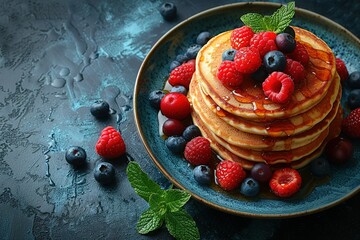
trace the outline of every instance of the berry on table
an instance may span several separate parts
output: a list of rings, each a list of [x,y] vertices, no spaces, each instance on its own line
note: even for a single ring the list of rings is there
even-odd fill
[[[267,32],[261,32],[254,34],[250,41],[250,46],[253,47],[257,48],[260,54],[261,58],[265,56],[266,53],[270,51],[276,50],[278,49],[275,42],[276,37],[276,33],[269,31],[265,31]]]
[[[240,193],[248,197],[253,197],[259,194],[260,190],[260,187],[258,182],[254,179],[250,177],[249,178],[245,178],[243,182],[241,184],[240,189]]]
[[[201,137],[199,136],[189,141],[186,145],[184,152],[184,156],[187,161],[191,164],[196,166],[199,165],[206,165],[210,162],[212,155],[212,150],[210,146],[210,142],[207,138]]]
[[[67,162],[75,167],[79,167],[84,165],[86,163],[86,159],[87,155],[85,150],[81,147],[77,146],[72,146],[68,148],[65,154],[65,158]]]
[[[280,72],[273,72],[268,76],[262,84],[262,86],[265,96],[266,96],[272,101],[276,103],[284,103],[288,101],[294,91],[294,83],[290,76],[284,73]]]
[[[115,169],[111,163],[106,162],[102,162],[98,164],[97,164],[94,170],[94,177],[99,183],[104,185],[108,185],[112,184],[115,180]]]
[[[173,93],[169,93],[164,96],[161,101],[160,105],[160,109],[163,115],[167,116],[166,117],[175,119],[182,120],[186,118],[190,115],[191,109],[189,101],[186,96],[180,93],[174,92]]]
[[[244,47],[239,49],[238,49],[236,53],[234,58],[235,66],[236,70],[240,72],[245,74],[249,74],[253,73],[261,66],[262,62],[259,52],[257,48],[251,47]]]
[[[173,136],[178,135],[176,136],[182,135],[183,132],[185,128],[185,125],[180,120],[174,119],[167,119],[164,123],[162,127],[163,133],[167,136]]]
[[[210,167],[206,165],[197,165],[193,170],[194,179],[200,184],[203,185],[210,185],[211,181],[212,172]]]
[[[340,77],[341,82],[343,82],[347,80],[349,76],[349,74],[346,66],[343,60],[339,58],[336,58],[336,69]]]
[[[352,110],[348,116],[344,119],[343,118],[342,127],[342,131],[348,136],[352,138],[360,138],[360,108],[355,108],[357,109]]]
[[[175,5],[175,4],[168,2],[161,4],[159,11],[163,18],[168,21],[175,19],[177,15],[177,9]]]
[[[304,67],[308,64],[309,60],[309,56],[307,51],[304,45],[297,41],[295,49],[290,53],[289,52],[286,56],[291,59],[300,62]]]
[[[265,163],[256,163],[252,168],[250,173],[251,175],[251,177],[260,182],[265,182],[269,181],[272,176],[272,170],[271,170],[269,165]]]
[[[109,104],[105,101],[100,99],[101,100],[97,100],[91,105],[90,110],[91,114],[95,117],[101,119],[107,118],[109,116],[110,110]]]
[[[236,162],[229,160],[223,160],[217,165],[216,170],[216,180],[220,187],[225,190],[229,191],[233,190],[238,187],[245,178],[246,177],[246,173],[240,164]]]
[[[348,80],[347,81],[349,87],[353,89],[360,89],[360,71],[354,71],[356,72],[352,72],[349,76]]]
[[[326,144],[325,153],[328,159],[333,163],[339,164],[344,163],[351,159],[353,155],[353,147],[352,142],[348,139],[341,137],[337,137],[332,139]]]
[[[173,86],[177,85],[181,85],[187,88],[188,90],[190,82],[192,78],[192,76],[195,70],[195,66],[194,62],[190,61],[188,62],[186,62],[177,67],[172,70],[168,79],[168,82]]]
[[[205,31],[203,32],[202,32],[197,36],[196,41],[197,44],[202,46],[206,44],[211,38],[212,37],[210,33],[210,32]]]
[[[275,41],[277,46],[279,50],[285,53],[289,53],[293,51],[294,50],[296,46],[296,42],[293,36],[287,33],[281,33],[277,35]]]
[[[360,89],[354,89],[352,90],[351,90],[348,96],[347,101],[349,108],[353,110],[353,109],[360,108]]]
[[[161,109],[160,108],[160,103],[162,99],[166,94],[165,91],[161,90],[155,90],[151,92],[150,91],[149,97],[150,98],[148,98],[151,105],[151,106],[157,110]]]
[[[281,52],[277,50],[267,52],[263,58],[263,63],[266,69],[269,74],[275,71],[279,71],[280,72],[284,70],[286,66],[286,62],[287,63],[285,55]]]
[[[234,49],[228,49],[224,51],[222,55],[222,61],[228,60],[229,61],[234,61],[235,53],[236,55],[236,50]]]
[[[271,189],[274,194],[280,197],[289,197],[293,195],[297,192],[298,192],[301,186],[302,182],[302,178],[298,171],[294,169],[290,168],[284,168],[276,170],[273,174],[272,177],[269,182],[270,189]]]
[[[186,140],[181,136],[170,136],[165,140],[165,144],[170,151],[175,154],[182,154],[184,151],[186,144]]]
[[[310,163],[310,169],[312,173],[316,176],[321,177],[326,176],[330,174],[330,165],[328,160],[324,157],[320,157],[315,159]]]
[[[201,132],[199,128],[197,128],[199,127],[193,124],[192,124],[188,126],[187,126],[183,132],[182,135],[187,142],[188,142],[194,138],[200,136],[201,136]]]
[[[243,47],[248,47],[250,43],[251,38],[254,36],[254,32],[253,31],[250,27],[246,26],[242,26],[242,27],[234,29],[231,34],[230,39],[231,47],[236,50],[237,50]]]
[[[124,141],[120,133],[115,129],[111,126],[108,126],[103,129],[97,142],[95,148],[96,152],[101,156],[106,159],[114,159],[119,157],[126,153],[126,146]]]
[[[226,60],[221,63],[218,69],[217,73],[217,77],[221,82],[224,85],[232,88],[236,88],[240,86],[242,84],[243,80],[243,76],[236,68],[235,62]]]
[[[293,80],[295,85],[301,82],[305,77],[306,72],[305,69],[301,63],[293,60],[291,59],[287,59],[286,62],[286,66],[284,70],[284,73],[288,74]]]

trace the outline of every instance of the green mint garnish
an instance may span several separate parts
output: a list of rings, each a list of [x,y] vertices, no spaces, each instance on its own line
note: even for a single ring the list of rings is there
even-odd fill
[[[137,231],[141,234],[146,234],[159,228],[163,225],[164,221],[169,232],[175,239],[182,240],[195,240],[200,239],[200,234],[195,222],[192,218],[182,207],[187,203],[191,196],[190,194],[183,190],[168,188],[170,189],[162,189],[158,184],[151,180],[135,161],[130,161],[126,170],[129,181],[137,194],[149,203],[149,207],[140,217],[137,224]]]
[[[250,27],[256,33],[264,31],[272,31],[276,33],[279,33],[285,30],[286,27],[289,26],[295,13],[295,2],[291,2],[281,7],[270,16],[264,16],[260,14],[255,13],[251,13],[243,15],[240,19],[242,20],[244,24]]]

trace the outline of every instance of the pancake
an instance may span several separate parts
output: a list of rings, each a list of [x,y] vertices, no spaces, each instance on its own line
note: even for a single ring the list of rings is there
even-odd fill
[[[196,71],[194,75],[198,80],[204,94],[209,95],[212,100],[222,109],[234,115],[253,121],[267,121],[275,119],[284,119],[305,112],[320,102],[325,97],[327,92],[336,73],[335,62],[335,58],[330,48],[319,38],[307,30],[301,29],[297,27],[293,27],[296,34],[296,41],[301,42],[306,48],[309,54],[309,63],[305,68],[306,72],[306,76],[296,89],[287,104],[280,104],[274,103],[265,97],[260,84],[256,84],[250,78],[246,78],[239,89],[227,89],[216,77],[217,70],[221,62],[221,56],[224,51],[230,48],[230,40],[231,31],[224,32],[212,38],[199,52],[196,61]]]

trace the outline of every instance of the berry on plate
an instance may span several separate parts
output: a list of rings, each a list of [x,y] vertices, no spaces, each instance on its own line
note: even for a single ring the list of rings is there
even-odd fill
[[[287,61],[285,55],[281,52],[277,50],[275,50],[267,52],[263,58],[263,63],[266,69],[269,74],[275,71],[279,71],[281,72],[285,69]]]
[[[165,91],[161,90],[155,90],[151,92],[150,91],[149,97],[150,98],[148,98],[151,105],[151,106],[157,110],[161,109],[160,108],[160,103],[162,99],[166,94]]]
[[[341,137],[337,137],[332,139],[326,144],[325,153],[327,157],[332,163],[341,164],[346,162],[352,158],[353,154],[353,147],[352,142],[348,139]]]
[[[350,88],[355,89],[360,89],[360,71],[355,71],[350,74],[348,79],[347,82]]]
[[[343,82],[348,79],[349,75],[347,68],[344,62],[341,58],[336,58],[336,69],[340,77],[341,82]]]
[[[343,118],[342,127],[342,131],[348,136],[352,138],[360,138],[360,108],[355,108],[357,109],[352,110],[348,116],[344,119]]]
[[[172,87],[170,91],[171,92],[177,92],[182,94],[186,96],[188,91],[184,86],[180,85],[176,85]]]
[[[100,119],[106,118],[109,116],[110,110],[109,104],[105,101],[100,99],[100,100],[95,101],[90,108],[90,111],[93,116]]]
[[[231,47],[236,50],[240,49],[240,48],[249,46],[251,38],[253,37],[254,33],[252,29],[250,27],[246,26],[242,26],[242,27],[234,29],[231,34],[230,39]]]
[[[230,87],[235,88],[239,87],[243,81],[243,75],[238,71],[236,69],[235,63],[232,61],[224,60],[220,65],[217,72],[217,76],[220,81],[226,86]]]
[[[236,53],[234,58],[235,66],[236,70],[242,73],[246,74],[250,74],[255,72],[262,64],[262,60],[258,51],[257,48],[251,47],[244,47],[239,49],[238,49]]]
[[[105,162],[99,162],[101,163],[97,164],[94,170],[94,177],[99,183],[104,185],[108,185],[114,182],[115,180],[115,169],[111,163]]]
[[[173,86],[177,85],[181,85],[187,88],[188,90],[191,80],[192,76],[195,70],[195,65],[193,61],[189,61],[184,63],[172,70],[168,79],[169,84]]]
[[[167,119],[164,123],[162,127],[163,133],[167,136],[169,136],[182,135],[183,131],[184,131],[185,127],[184,123],[182,121],[175,119]]]
[[[125,154],[126,150],[126,146],[124,141],[120,133],[115,129],[111,126],[108,126],[103,129],[95,147],[96,152],[101,156],[106,159],[112,159],[117,158]]]
[[[277,35],[275,41],[277,46],[279,50],[285,53],[289,53],[293,51],[294,50],[296,46],[296,42],[293,36],[287,33],[281,33]]]
[[[191,109],[189,101],[186,96],[180,93],[174,92],[173,93],[169,93],[165,95],[162,99],[160,103],[160,109],[163,115],[167,116],[166,117],[175,119],[182,120],[186,118],[190,115]]]
[[[269,181],[272,175],[272,170],[271,170],[269,165],[265,163],[256,163],[252,168],[250,174],[251,172],[251,177],[260,182],[265,182]]]
[[[202,32],[198,35],[196,39],[196,43],[199,45],[203,45],[202,46],[206,44],[211,38],[212,36],[210,32],[205,31],[203,32]]]
[[[259,194],[260,190],[260,186],[258,182],[254,179],[250,177],[248,178],[246,178],[242,183],[240,187],[240,193],[248,197],[253,197]]]
[[[79,167],[85,164],[86,162],[86,156],[87,158],[86,152],[82,147],[76,146],[72,146],[68,148],[65,154],[65,158],[67,162],[75,167]]]
[[[197,54],[201,48],[202,46],[198,44],[194,44],[192,45],[187,49],[186,53],[186,57],[189,59],[195,59],[197,55]]]
[[[229,191],[233,190],[238,187],[245,178],[246,177],[246,173],[240,164],[236,162],[229,160],[223,160],[217,165],[216,170],[216,180],[220,187],[225,190]]]
[[[355,89],[351,90],[348,96],[348,97],[347,101],[349,108],[353,110],[353,109],[360,108],[360,89]]]
[[[210,146],[210,142],[207,138],[201,137],[200,136],[193,139],[187,143],[184,152],[184,156],[187,161],[191,164],[196,166],[199,165],[206,165],[210,162],[212,155],[212,150]]]
[[[186,144],[186,140],[181,136],[170,136],[165,140],[165,144],[170,151],[175,154],[182,154],[184,151]]]
[[[192,139],[196,137],[201,136],[201,132],[199,128],[195,125],[191,124],[192,125],[187,126],[183,132],[182,136],[183,136],[186,141],[190,141]]]
[[[312,173],[316,176],[321,177],[326,176],[330,174],[330,166],[329,162],[326,158],[322,157],[321,157],[314,159],[310,164],[310,169]]]
[[[295,49],[290,53],[287,54],[287,57],[291,59],[299,62],[304,66],[306,66],[308,64],[309,60],[309,56],[307,51],[304,45],[297,41]]]
[[[194,179],[200,184],[203,185],[210,185],[211,181],[212,172],[209,166],[205,165],[197,165],[193,170]]]
[[[229,61],[234,61],[235,53],[236,55],[236,50],[234,49],[228,49],[224,51],[222,55],[222,61],[228,60]]]
[[[305,78],[305,73],[306,75],[305,69],[301,63],[291,59],[287,59],[286,62],[287,60],[286,66],[284,70],[284,73],[288,74],[293,80],[295,85],[299,83]]]
[[[259,52],[261,57],[264,57],[266,53],[270,51],[276,50],[278,49],[276,44],[275,41],[276,37],[276,33],[270,31],[266,31],[264,32],[260,32],[255,34],[250,41],[250,46],[257,48]]]
[[[283,168],[277,170],[273,173],[272,177],[269,182],[269,185],[274,194],[280,197],[289,197],[295,194],[300,189],[302,182],[302,178],[298,171],[294,169],[290,168]]]
[[[294,91],[294,83],[290,76],[282,72],[273,72],[268,76],[262,84],[262,87],[265,95],[272,101],[276,103],[284,103],[288,101]]]

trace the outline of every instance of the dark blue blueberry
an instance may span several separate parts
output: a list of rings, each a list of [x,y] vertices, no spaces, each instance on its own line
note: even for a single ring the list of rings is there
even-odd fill
[[[180,85],[175,85],[177,86],[173,86],[170,91],[171,92],[177,92],[182,94],[186,96],[187,94],[187,90],[184,86]]]
[[[281,33],[277,35],[275,41],[277,46],[279,50],[285,53],[289,53],[293,51],[294,50],[296,46],[296,42],[293,36],[287,33]]]
[[[195,44],[192,45],[187,49],[186,54],[187,58],[190,59],[195,59],[197,55],[197,54],[201,48],[201,45]]]
[[[293,28],[289,26],[287,27],[286,28],[283,32],[289,34],[294,38],[295,38],[295,32]]]
[[[175,60],[171,62],[170,65],[170,72],[176,68],[177,67],[181,65],[181,63]]]
[[[353,89],[360,89],[360,71],[354,71],[356,72],[352,72],[349,76],[347,80],[348,86]]]
[[[200,184],[203,185],[210,185],[211,181],[211,178],[212,172],[209,166],[203,165],[198,165],[200,166],[196,166],[193,170],[194,179]]]
[[[321,177],[326,176],[330,174],[330,166],[329,162],[326,158],[322,157],[320,157],[313,160],[310,165],[310,169],[312,173],[316,176]]]
[[[105,101],[100,99],[100,100],[95,101],[90,108],[90,111],[93,116],[100,119],[106,118],[109,116],[110,110],[109,104]]]
[[[351,110],[355,109],[360,107],[360,89],[355,89],[351,90],[348,96],[348,105]]]
[[[253,197],[260,193],[260,188],[259,184],[255,179],[251,178],[246,178],[242,183],[240,188],[240,192],[244,195],[248,197]]]
[[[264,81],[268,76],[268,74],[264,65],[261,65],[255,72],[251,74],[252,79],[253,79],[258,82],[260,83]]]
[[[182,154],[184,151],[186,144],[186,140],[181,136],[170,136],[172,137],[168,137],[165,141],[165,143],[168,149],[172,152],[176,154]]]
[[[165,20],[170,21],[175,19],[177,15],[177,10],[176,6],[172,3],[166,2],[168,3],[163,3],[160,7],[159,11],[162,16]]]
[[[111,163],[106,162],[102,162],[98,164],[97,164],[94,170],[94,176],[97,181],[101,184],[105,185],[109,185],[113,183],[115,180],[115,169]]]
[[[212,37],[210,33],[211,32],[202,32],[197,36],[196,43],[202,46],[206,44],[211,38]]]
[[[189,60],[189,58],[185,55],[187,54],[182,55],[184,54],[180,54],[176,56],[176,61],[181,62],[179,63],[183,63]]]
[[[190,141],[192,139],[196,137],[201,136],[201,132],[199,128],[195,125],[190,125],[187,127],[186,128],[183,133],[183,137],[186,141]]]
[[[162,99],[165,95],[166,93],[162,90],[156,90],[152,91],[149,95],[149,98],[148,98],[150,102],[151,106],[158,110],[160,109],[160,103]]]
[[[75,167],[79,167],[84,165],[86,162],[86,156],[87,158],[86,152],[84,149],[78,146],[72,146],[68,148],[65,154],[65,158],[67,162]]]
[[[272,171],[269,165],[265,163],[256,163],[252,168],[250,173],[252,178],[260,182],[265,182],[269,181],[272,176]]]
[[[229,49],[225,51],[224,51],[222,55],[222,61],[228,60],[229,61],[233,61],[236,53],[236,50],[234,49]]]
[[[281,72],[285,69],[286,65],[286,59],[285,55],[281,52],[276,50],[266,53],[263,59],[263,63],[266,69],[266,70],[269,74],[275,71],[279,71]]]

